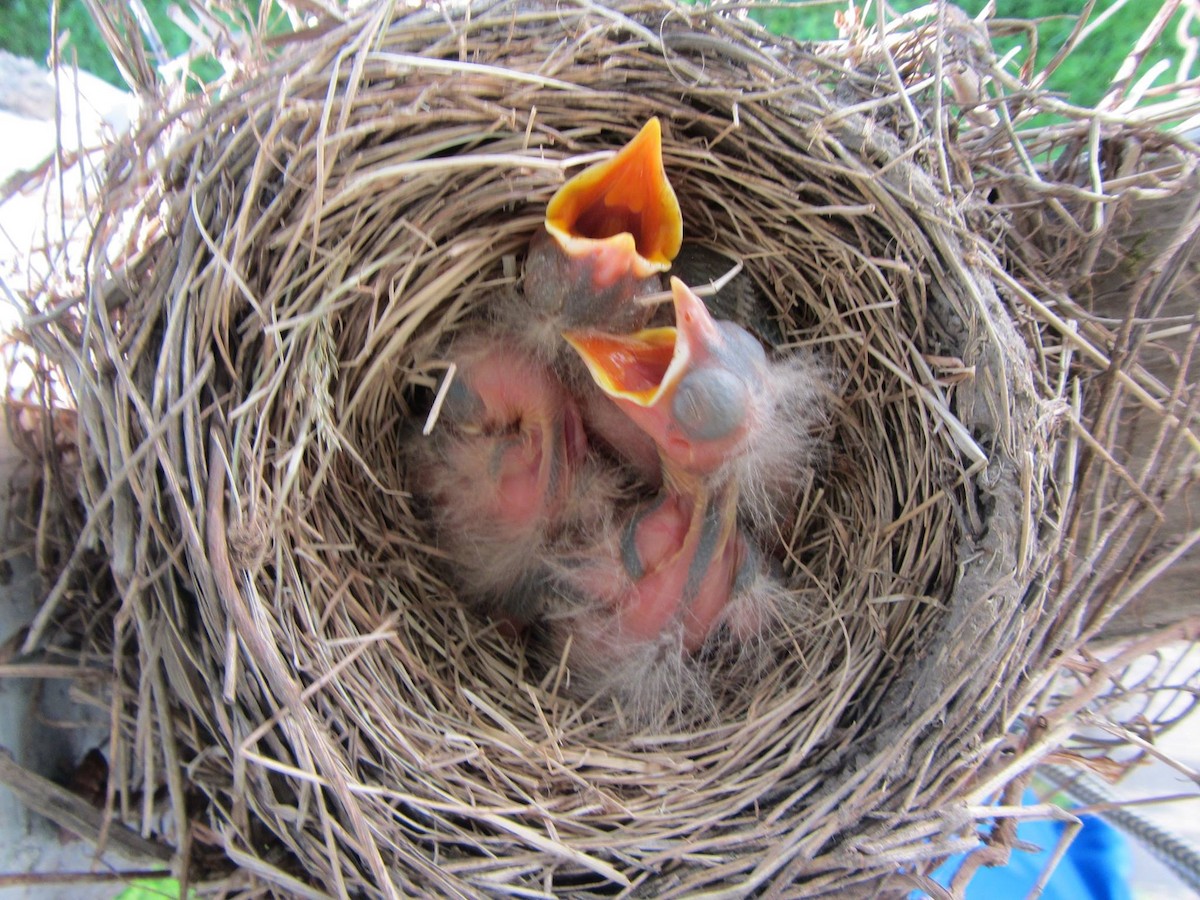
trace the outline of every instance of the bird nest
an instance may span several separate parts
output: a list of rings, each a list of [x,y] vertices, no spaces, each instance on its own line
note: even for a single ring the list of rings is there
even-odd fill
[[[1065,735],[1021,716],[1071,652],[1111,614],[1131,585],[1053,568],[1063,559],[1098,559],[1113,500],[1137,495],[1115,474],[1127,470],[1086,428],[1079,386],[1113,359],[1053,301],[1090,245],[1030,224],[1028,198],[1052,194],[1066,221],[1085,216],[1090,199],[1066,169],[1052,188],[1023,154],[1002,96],[1013,89],[969,21],[915,22],[881,40],[847,20],[844,40],[802,48],[725,12],[657,3],[558,3],[401,10],[392,5],[227,47],[229,75],[206,93],[179,95],[110,153],[85,272],[75,296],[41,292],[25,330],[67,385],[78,415],[79,476],[87,524],[30,638],[53,642],[52,620],[74,605],[92,613],[59,618],[58,639],[113,664],[112,809],[150,828],[155,788],[170,797],[166,831],[203,875],[236,864],[230,884],[264,884],[284,893],[542,894],[629,889],[671,897],[724,888],[843,893],[853,885],[920,886],[936,858],[977,845],[984,806]],[[771,549],[796,607],[793,620],[765,637],[770,665],[721,686],[712,718],[685,728],[630,728],[615,710],[570,693],[570,660],[548,658],[456,597],[406,478],[402,447],[444,375],[445,336],[489,319],[493,297],[520,286],[523,257],[551,196],[572,173],[619,148],[653,115],[662,120],[664,165],[682,206],[686,239],[736,261],[771,304],[776,356],[805,351],[823,360],[835,395],[816,473],[780,522]],[[1180,393],[1116,364],[1116,379],[1165,429],[1155,452],[1188,453]],[[1186,166],[1163,137],[1155,179],[1164,191]],[[1082,505],[1076,475],[1084,456],[1107,475]],[[1154,504],[1121,507],[1135,550]],[[106,577],[81,593],[78,573],[99,545]],[[124,44],[126,71],[147,72],[139,44]],[[1050,143],[1087,138],[1083,117]]]

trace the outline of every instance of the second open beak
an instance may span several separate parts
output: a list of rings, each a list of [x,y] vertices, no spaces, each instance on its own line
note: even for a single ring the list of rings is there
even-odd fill
[[[751,392],[766,359],[754,339],[732,325],[714,322],[698,296],[677,279],[672,279],[676,325],[617,335],[593,331],[564,332],[564,337],[581,357],[598,385],[657,446],[664,460],[679,470],[701,475],[712,471],[741,451],[754,404]]]

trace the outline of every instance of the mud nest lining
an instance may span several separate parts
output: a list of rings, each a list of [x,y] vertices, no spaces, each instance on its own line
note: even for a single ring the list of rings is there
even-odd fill
[[[112,749],[119,809],[141,785],[166,781],[177,835],[202,820],[215,848],[277,889],[458,894],[640,887],[664,896],[804,881],[811,893],[911,873],[962,843],[971,820],[959,805],[1026,683],[1025,664],[1058,646],[1036,614],[1046,558],[1039,531],[1052,456],[1043,452],[1055,420],[1054,388],[1034,385],[1028,351],[996,295],[995,213],[952,179],[932,121],[876,72],[776,41],[748,22],[713,11],[637,2],[614,10],[566,4],[480,4],[465,12],[376,13],[290,40],[284,51],[140,131],[112,157],[84,300],[47,317],[79,408],[83,491],[123,603],[114,626],[119,726]],[[663,120],[665,166],[683,207],[685,238],[739,261],[775,309],[783,354],[801,347],[827,361],[838,397],[827,437],[829,457],[780,530],[776,551],[802,612],[770,641],[773,664],[758,680],[729,684],[714,721],[697,730],[628,733],[561,691],[565,673],[455,599],[405,483],[399,441],[444,373],[436,348],[447,334],[488,317],[489,298],[516,285],[525,249],[553,192],[580,166],[622,146],[651,115]]]

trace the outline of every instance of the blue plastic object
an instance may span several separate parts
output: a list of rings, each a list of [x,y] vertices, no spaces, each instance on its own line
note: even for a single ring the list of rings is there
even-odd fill
[[[1043,900],[1133,900],[1129,885],[1132,863],[1128,843],[1120,833],[1101,818],[1093,815],[1081,815],[1083,825],[1054,871],[1042,895]],[[1041,848],[1036,853],[1013,849],[1009,864],[1003,867],[982,867],[973,877],[965,892],[966,900],[1007,900],[1027,897],[1048,863],[1066,826],[1064,822],[1048,820],[1019,822],[1017,829],[1018,840]],[[961,854],[950,859],[932,874],[939,884],[947,885],[964,858]],[[1039,802],[1035,795],[1027,794],[1024,801],[1030,805]],[[911,895],[914,899],[926,896],[923,891]]]

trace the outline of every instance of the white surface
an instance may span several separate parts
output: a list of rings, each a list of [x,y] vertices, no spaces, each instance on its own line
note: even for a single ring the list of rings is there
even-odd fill
[[[47,258],[44,254],[48,242],[60,242],[64,230],[75,237],[69,256],[81,260],[85,247],[83,229],[76,227],[86,211],[82,203],[80,167],[72,164],[81,159],[91,181],[95,180],[93,166],[98,163],[96,152],[107,140],[128,130],[136,112],[134,98],[87,73],[61,70],[58,78],[61,100],[55,105],[55,79],[48,71],[0,51],[0,152],[0,199],[18,185],[25,188],[0,203],[0,275],[12,289],[23,290],[52,277],[62,281],[69,271],[78,274],[80,268],[59,257]],[[25,176],[45,172],[53,174],[60,163],[64,168],[61,181],[53,178],[40,187],[29,187]],[[8,304],[0,303],[0,330],[10,330],[14,323]],[[61,158],[55,159],[56,140],[61,137]]]
[[[25,768],[58,781],[65,779],[89,749],[106,744],[107,713],[74,703],[69,682],[0,677],[0,742]],[[0,54],[0,126],[0,187],[18,173],[47,165],[55,148],[53,89],[50,73]],[[43,817],[28,812],[6,788],[0,786],[0,875],[103,872],[143,867],[109,854],[98,861],[90,844],[62,833]],[[8,514],[24,507],[18,492],[31,474],[0,423],[0,544],[12,578],[0,579],[0,644],[7,642],[30,622],[44,589],[29,557],[11,554],[21,537],[18,524]],[[46,214],[46,193],[35,190],[16,194],[0,205],[0,275],[14,291],[44,274],[32,260],[44,244],[45,229],[58,227],[60,219]],[[64,78],[63,141],[65,150],[98,145],[103,133],[128,126],[132,104],[129,96],[84,74],[79,87],[88,97],[77,102],[70,77]],[[0,900],[109,900],[122,890],[120,882],[0,888]],[[0,293],[0,337],[20,322],[20,315]],[[74,209],[70,195],[80,181],[67,181],[68,209]],[[0,389],[4,388],[6,366],[0,362]]]
[[[1140,815],[1200,849],[1200,785],[1163,762],[1155,760],[1132,770],[1112,791],[1123,800],[1147,800],[1185,795],[1190,798],[1133,807]],[[1138,900],[1173,900],[1191,894],[1170,872],[1135,841],[1131,841],[1135,871],[1132,888]],[[1174,760],[1196,772],[1200,772],[1200,715],[1192,713],[1155,742],[1156,746]],[[1164,658],[1175,665],[1181,674],[1200,672],[1200,647],[1181,644],[1164,651]],[[1192,678],[1190,687],[1200,690],[1200,682]]]

